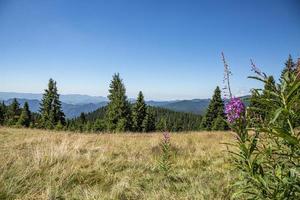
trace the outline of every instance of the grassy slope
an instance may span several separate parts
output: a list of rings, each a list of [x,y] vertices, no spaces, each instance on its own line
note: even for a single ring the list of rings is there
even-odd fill
[[[108,134],[104,135],[88,134],[74,134],[62,132],[55,132],[36,130],[0,128],[0,199],[228,199],[229,191],[227,187],[231,178],[228,156],[225,146],[220,143],[230,141],[232,137],[230,133],[199,133],[175,134],[170,137],[173,145],[173,172],[168,179],[158,170],[159,146],[161,134]]]

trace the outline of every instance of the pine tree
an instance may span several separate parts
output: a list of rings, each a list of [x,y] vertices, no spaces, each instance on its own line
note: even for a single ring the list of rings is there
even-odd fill
[[[147,113],[146,112],[146,105],[144,99],[143,93],[140,91],[137,98],[136,102],[133,107],[132,112],[132,122],[133,130],[138,132],[142,132],[143,128],[142,125]]]
[[[156,125],[155,126],[158,131],[167,131],[168,129],[167,125],[167,121],[166,117],[161,117],[158,121]]]
[[[83,124],[87,123],[86,122],[86,118],[85,113],[81,112],[80,116],[79,119],[80,117],[80,122]]]
[[[148,132],[155,131],[155,119],[153,113],[149,110],[151,109],[147,108],[146,113],[146,115],[142,123],[142,131],[144,132]]]
[[[20,126],[27,127],[29,127],[31,122],[31,111],[30,113],[28,102],[25,102],[23,108],[19,119],[17,124]]]
[[[106,127],[105,126],[105,121],[100,119],[96,119],[96,121],[94,123],[92,128],[94,132],[100,132],[104,131]]]
[[[6,111],[6,105],[4,104],[4,100],[0,105],[0,125],[4,125],[5,121]]]
[[[87,132],[91,132],[92,130],[92,123],[89,121],[88,120],[85,124],[84,131]]]
[[[107,127],[109,131],[117,132],[124,131],[129,131],[131,127],[131,120],[130,105],[127,99],[125,86],[124,85],[121,78],[120,78],[119,74],[114,74],[110,86],[108,98],[110,101],[107,107],[106,117],[107,121]]]
[[[48,85],[48,89],[46,89],[41,103],[40,106],[41,119],[42,127],[46,128],[51,129],[55,128],[58,123],[63,126],[65,125],[65,116],[63,112],[61,107],[61,103],[59,99],[59,95],[57,91],[56,82],[52,79],[50,79]]]
[[[66,123],[64,111],[63,113],[62,109],[62,105],[60,99],[59,101],[59,96],[56,84],[56,81],[54,85],[54,89],[53,98],[54,96],[53,102],[53,106],[54,120],[56,124],[60,124],[62,127],[65,126]]]
[[[17,123],[21,113],[20,105],[15,97],[12,102],[8,107],[7,111],[7,115],[6,117],[8,121],[8,125],[16,125],[16,123]]]
[[[212,124],[212,126],[211,130],[218,131],[222,131],[227,129],[227,125],[225,120],[224,119],[224,118],[219,115],[218,114],[217,118],[215,118]]]
[[[286,72],[294,73],[296,70],[295,66],[296,68],[296,66],[293,60],[291,55],[290,54],[285,64],[285,66],[281,73],[281,76],[280,81],[282,82],[283,79]]]
[[[79,124],[78,124],[80,131],[81,132],[85,131],[86,118],[84,113],[82,111],[79,117]]]
[[[219,117],[225,120],[224,108],[224,104],[222,99],[221,96],[221,92],[219,88],[220,87],[216,87],[214,94],[211,101],[209,105],[206,113],[201,124],[201,129],[210,130],[211,130],[213,125],[213,121],[218,117]]]

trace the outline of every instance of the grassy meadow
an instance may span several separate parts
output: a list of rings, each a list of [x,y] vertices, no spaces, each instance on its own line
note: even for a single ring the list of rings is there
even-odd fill
[[[159,170],[158,163],[161,153],[159,144],[162,138],[162,133],[142,134],[78,134],[74,133],[24,129],[2,128],[0,130],[0,199],[127,199],[229,199],[230,193],[228,186],[233,178],[228,153],[224,144],[233,140],[231,132],[195,132],[180,134],[171,134],[172,168],[168,177]]]

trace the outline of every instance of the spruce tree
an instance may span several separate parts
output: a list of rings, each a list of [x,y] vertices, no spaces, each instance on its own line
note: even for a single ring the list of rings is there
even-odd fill
[[[290,54],[285,64],[285,66],[281,73],[281,76],[280,81],[282,82],[283,79],[286,72],[289,72],[289,74],[294,73],[295,73],[296,69],[296,65],[293,60],[291,55]],[[290,77],[291,76],[287,77],[290,78]]]
[[[21,113],[20,117],[18,121],[18,125],[21,126],[25,127],[29,127],[31,122],[31,111],[30,113],[28,102],[25,102]]]
[[[105,121],[98,118],[99,119],[95,119],[97,120],[93,123],[92,130],[95,132],[100,132],[104,131],[106,127],[105,126]]]
[[[132,122],[133,130],[138,132],[142,132],[143,128],[142,125],[147,113],[146,106],[144,99],[143,93],[140,91],[137,98],[136,102],[133,107],[132,112]]]
[[[108,98],[110,102],[109,103],[107,107],[106,117],[107,121],[107,126],[108,130],[114,132],[129,131],[131,127],[131,118],[130,105],[127,99],[125,86],[124,85],[121,78],[120,78],[119,74],[114,74],[110,86]]]
[[[163,117],[159,118],[156,125],[155,124],[156,130],[161,131],[167,131],[168,129],[167,125],[167,121],[166,117]]]
[[[12,102],[8,107],[7,112],[8,125],[16,125],[16,123],[17,123],[20,116],[21,111],[20,106],[20,105],[15,97]]]
[[[4,104],[4,100],[0,105],[0,125],[4,125],[5,121],[6,111],[6,105]]]
[[[224,118],[219,115],[218,114],[217,118],[215,118],[212,124],[212,126],[211,130],[218,131],[222,131],[227,129],[227,125],[225,120],[224,119]]]
[[[206,113],[202,121],[201,125],[201,129],[210,130],[212,130],[212,128],[214,120],[218,118],[219,117],[225,120],[224,107],[224,103],[221,97],[221,92],[219,88],[220,87],[216,87],[214,94],[211,101],[209,105]],[[220,121],[219,119],[218,121]]]
[[[66,123],[65,116],[64,112],[62,110],[62,106],[61,102],[59,98],[58,90],[56,85],[56,81],[54,85],[53,102],[53,107],[54,119],[56,123],[56,125],[58,125],[57,129],[58,128],[65,126]]]
[[[52,79],[50,79],[48,85],[48,89],[46,89],[44,95],[43,93],[43,98],[41,103],[40,106],[41,119],[42,127],[46,128],[51,129],[55,128],[58,124],[61,126],[65,125],[65,116],[63,112],[61,107],[61,103],[59,99],[59,95],[57,91],[56,82]]]
[[[80,117],[79,118],[81,123],[84,124],[86,123],[86,118],[85,113],[81,112]]]
[[[146,113],[146,115],[142,123],[142,131],[144,132],[148,132],[155,131],[155,119],[153,114],[150,110],[148,106],[147,108]]]

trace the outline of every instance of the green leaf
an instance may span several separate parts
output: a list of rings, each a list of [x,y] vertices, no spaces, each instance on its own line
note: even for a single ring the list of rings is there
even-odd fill
[[[274,112],[274,116],[272,120],[271,119],[270,124],[273,124],[277,119],[280,115],[284,109],[284,108],[281,107],[279,108]]]

